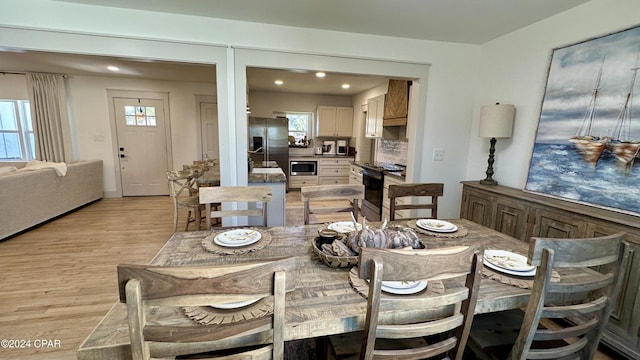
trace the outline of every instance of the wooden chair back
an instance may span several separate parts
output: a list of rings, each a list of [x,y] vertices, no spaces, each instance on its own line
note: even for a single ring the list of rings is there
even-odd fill
[[[177,231],[178,209],[183,208],[188,210],[189,214],[185,228],[187,231],[190,222],[196,222],[196,230],[199,230],[199,225],[202,207],[199,203],[198,196],[197,178],[203,175],[204,171],[199,169],[189,169],[180,171],[167,171],[166,174],[169,186],[169,191],[173,201],[174,207],[174,232]],[[190,216],[193,211],[194,216]]]
[[[390,201],[390,219],[391,221],[395,220],[395,212],[399,210],[404,210],[427,209],[431,210],[430,218],[437,219],[438,197],[443,196],[444,183],[420,183],[412,184],[389,185],[388,194]],[[397,202],[398,199],[405,197],[424,197],[422,198],[430,197],[430,203],[411,203],[401,204]],[[425,216],[420,217],[425,219]]]
[[[472,322],[480,283],[482,267],[482,255],[473,248],[464,246],[436,249],[413,250],[362,248],[360,253],[359,278],[370,280],[366,319],[360,359],[420,359],[446,355],[451,359],[461,360]],[[465,281],[448,281],[443,294],[423,294],[398,296],[382,294],[382,281],[425,280],[431,281],[453,279],[463,277]],[[410,339],[423,337],[437,338],[430,344],[416,348],[384,350],[376,349],[376,339]],[[410,317],[410,321],[384,317],[382,309],[406,310],[409,315],[413,309],[433,309],[433,317],[421,319]]]
[[[247,351],[246,347],[252,346],[250,354],[256,357],[241,357],[245,359],[282,359],[284,350],[284,328],[285,292],[294,289],[294,282],[285,275],[296,267],[296,258],[285,258],[272,261],[237,264],[222,266],[172,267],[133,265],[118,265],[118,275],[120,302],[126,302],[132,357],[135,360],[193,354],[221,350],[236,349],[240,352]],[[182,312],[181,306],[206,306],[267,297],[273,304],[273,313],[255,319],[224,324],[210,325],[195,324],[188,326],[178,326],[170,322],[163,322],[161,314]]]
[[[315,214],[324,214],[346,212],[353,212],[354,216],[358,219],[358,203],[364,199],[364,185],[360,184],[341,184],[337,185],[329,185],[307,186],[301,188],[301,196],[304,207],[304,224],[310,224],[310,215]],[[340,206],[335,204],[335,201],[342,201],[351,201],[351,206]]]
[[[267,207],[272,198],[272,188],[267,186],[219,186],[217,187],[203,187],[199,189],[199,199],[200,203],[205,205],[205,213],[207,229],[211,228],[211,219],[236,216],[258,216],[263,218],[263,226],[267,226]],[[226,203],[251,203],[256,204],[256,209],[248,209],[224,210],[223,206],[213,207],[216,205],[221,205]]]
[[[591,359],[595,356],[600,338],[611,312],[612,306],[621,290],[622,279],[621,273],[626,267],[629,255],[624,240],[624,232],[612,235],[594,238],[570,239],[532,238],[529,249],[530,264],[537,266],[533,288],[521,329],[511,352],[511,359],[535,358],[540,359],[558,359],[573,355],[577,359]],[[562,268],[581,268],[592,275],[585,281],[579,281],[563,275],[559,282],[551,282],[553,269],[561,273]],[[551,304],[546,297],[552,294],[562,294],[564,301],[555,300]],[[553,320],[554,327],[538,328],[540,323],[545,324],[545,319]]]

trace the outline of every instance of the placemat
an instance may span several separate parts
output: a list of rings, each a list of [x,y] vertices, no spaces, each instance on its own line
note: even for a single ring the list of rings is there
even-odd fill
[[[492,269],[486,266],[483,267],[482,275],[487,278],[497,281],[501,283],[514,286],[525,289],[532,289],[534,280],[533,281],[533,277],[529,277],[525,278],[508,275]],[[560,274],[553,270],[552,271],[552,275],[551,282],[559,282],[561,279]]]
[[[351,285],[354,289],[359,294],[365,298],[368,298],[369,286],[366,280],[359,278],[358,273],[358,267],[354,266],[349,273],[349,280]],[[417,295],[426,294],[433,295],[440,294],[444,293],[445,288],[443,282],[440,280],[429,280],[426,289],[418,293],[411,295]],[[408,296],[406,295],[400,295],[390,294],[385,292],[384,294],[387,296]]]
[[[260,232],[261,236],[260,240],[250,245],[238,247],[226,247],[220,246],[214,242],[215,236],[221,233],[232,230],[232,228],[226,228],[225,230],[213,231],[202,240],[201,243],[205,250],[212,253],[220,255],[239,255],[244,254],[262,249],[270,243],[272,239],[270,232],[266,229],[254,228],[243,228],[241,229],[252,230]]]
[[[231,323],[258,318],[269,315],[273,313],[273,302],[272,297],[266,297],[253,304],[244,307],[233,309],[220,309],[208,306],[183,307],[186,316],[198,323],[204,325],[210,325]]]
[[[457,231],[445,233],[443,232],[437,232],[429,231],[425,229],[419,227],[416,223],[417,220],[410,220],[407,222],[407,226],[408,226],[420,233],[425,235],[443,238],[459,238],[464,237],[468,235],[468,229],[462,226],[456,225],[458,227]]]

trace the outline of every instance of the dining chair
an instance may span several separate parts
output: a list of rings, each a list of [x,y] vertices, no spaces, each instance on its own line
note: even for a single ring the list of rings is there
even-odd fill
[[[483,266],[481,253],[473,247],[458,246],[446,248],[413,250],[362,248],[359,261],[359,278],[369,281],[366,317],[364,331],[343,336],[329,336],[328,353],[338,359],[411,359],[440,358],[462,359],[467,337],[473,320]],[[389,295],[383,292],[383,281],[446,281],[443,292],[423,293],[412,295]],[[417,318],[415,309],[429,309],[431,315]],[[384,316],[387,310],[393,310],[397,315]],[[404,316],[396,313],[404,311]]]
[[[310,224],[310,219],[311,215],[316,215],[346,212],[352,212],[357,220],[358,216],[358,203],[364,199],[364,185],[358,184],[352,185],[342,184],[336,185],[324,185],[306,186],[301,188],[301,198],[303,202],[304,210],[304,225]],[[346,206],[347,200],[350,204]]]
[[[182,165],[185,167],[204,167],[206,171],[207,170],[213,167],[218,166],[220,160],[216,159],[208,159],[206,160],[194,160],[191,165]]]
[[[284,351],[284,327],[285,293],[294,289],[294,281],[286,274],[296,268],[296,259],[292,257],[265,262],[256,262],[228,265],[188,267],[172,267],[137,265],[118,265],[119,300],[126,303],[132,359],[138,360],[204,353],[212,360],[215,353],[224,350],[224,355],[214,359],[282,359]],[[259,299],[264,299],[273,305],[273,312],[251,319],[223,324],[205,325],[188,320],[181,307],[206,306]],[[179,314],[185,316],[186,322],[165,319],[161,314]],[[260,301],[253,304],[259,307]]]
[[[403,210],[408,210],[427,209],[431,211],[429,217],[422,216],[421,218],[428,218],[437,219],[438,197],[443,196],[444,183],[409,183],[411,184],[393,185],[389,185],[388,192],[390,211],[390,221],[395,220],[396,215],[396,211]],[[430,197],[430,203],[409,203],[409,201],[422,199]],[[409,199],[400,199],[402,198],[411,198]]]
[[[624,238],[625,232],[612,235],[592,238],[568,239],[532,238],[528,255],[530,264],[537,267],[530,298],[525,311],[516,310],[476,316],[469,341],[469,347],[479,359],[591,359],[595,356],[600,338],[621,289],[622,279],[621,273],[626,269],[629,256]],[[563,273],[564,268],[582,269],[583,276],[570,276]],[[554,270],[560,275],[560,281],[551,281]],[[514,323],[517,331],[512,330]]]
[[[204,206],[199,203],[198,192],[198,188],[196,182],[198,177],[202,175],[202,171],[191,169],[192,170],[172,171],[167,171],[166,174],[169,185],[170,194],[172,198],[174,206],[174,232],[177,232],[178,216],[178,210],[181,208],[186,209],[188,213],[185,231],[189,229],[189,223],[194,222],[196,230],[200,230],[201,214]]]
[[[213,186],[199,188],[199,202],[205,206],[206,229],[210,229],[212,225],[211,219],[238,216],[247,216],[262,217],[263,223],[262,225],[266,227],[268,223],[267,218],[268,211],[267,207],[272,198],[272,188],[268,186]],[[256,209],[235,209],[225,210],[224,203],[248,203],[255,204]]]

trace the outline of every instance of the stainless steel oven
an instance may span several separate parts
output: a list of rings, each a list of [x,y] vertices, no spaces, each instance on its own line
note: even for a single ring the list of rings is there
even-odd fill
[[[290,161],[289,176],[313,176],[317,175],[317,160],[306,160],[304,161]]]
[[[374,169],[363,167],[363,184],[365,188],[365,197],[361,206],[362,215],[371,221],[380,221],[382,212],[383,200],[383,188],[384,184],[383,176],[383,172],[376,169]]]

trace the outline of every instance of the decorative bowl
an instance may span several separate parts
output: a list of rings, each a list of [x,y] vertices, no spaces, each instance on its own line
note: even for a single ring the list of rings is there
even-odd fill
[[[315,237],[312,241],[312,248],[314,253],[319,256],[322,262],[328,266],[334,268],[349,268],[358,264],[358,256],[338,256],[327,254],[321,250],[322,244],[329,244],[333,241],[343,241],[339,238],[331,241],[327,241],[319,237]]]

